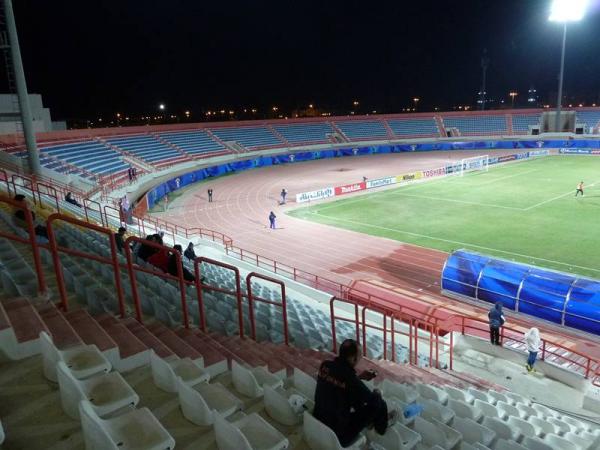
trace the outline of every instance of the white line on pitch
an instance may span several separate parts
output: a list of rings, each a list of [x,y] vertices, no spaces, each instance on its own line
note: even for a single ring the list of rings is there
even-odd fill
[[[514,207],[499,205],[482,203],[476,202],[466,201],[455,199],[443,198],[428,196],[412,194],[408,194],[400,192],[396,192],[396,195],[399,196],[419,198],[432,200],[444,202],[451,202],[471,205],[487,207],[498,208],[520,211],[523,211],[523,209]]]
[[[562,194],[547,200],[538,203],[524,209],[522,210],[527,211],[538,207],[556,200],[560,199],[569,195],[573,195],[573,190],[570,190],[569,192]],[[589,187],[592,187],[599,183],[600,181],[597,181],[597,182],[590,184]]]
[[[468,243],[430,236],[412,232],[391,228],[355,221],[328,216],[318,213],[315,214],[334,221],[338,221],[350,223],[356,225],[362,226],[400,233],[433,240],[455,244],[466,247],[473,247],[489,251],[497,252],[515,256],[537,260],[565,266],[588,270],[596,272],[600,272],[600,270],[583,266],[537,257],[522,254]]]

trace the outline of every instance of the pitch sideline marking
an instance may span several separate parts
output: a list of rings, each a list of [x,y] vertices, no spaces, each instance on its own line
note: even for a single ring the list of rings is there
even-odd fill
[[[538,207],[556,200],[560,199],[569,195],[573,195],[573,189],[568,192],[560,195],[549,199],[538,203],[524,209],[524,211],[528,211],[530,210]],[[589,187],[593,187],[597,184],[600,183],[600,180],[589,185]]]
[[[412,194],[401,193],[397,192],[396,195],[400,196],[426,199],[444,202],[452,202],[473,205],[486,207],[499,208],[520,211],[524,211],[524,209],[520,208],[501,205],[490,204],[475,202],[444,198],[435,197],[431,196],[427,196]]]
[[[562,262],[513,252],[482,246],[474,244],[457,241],[430,236],[412,232],[371,224],[328,216],[318,213],[313,213],[315,214],[334,221],[339,221],[372,228],[376,228],[389,231],[406,234],[427,239],[434,240],[465,246],[475,247],[481,249],[491,251],[537,260],[565,266],[572,267],[596,272],[600,272],[600,270],[592,268]]]

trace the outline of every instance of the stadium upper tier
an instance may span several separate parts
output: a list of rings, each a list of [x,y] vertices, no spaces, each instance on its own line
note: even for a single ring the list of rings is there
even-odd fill
[[[128,135],[123,135],[124,129],[77,130],[53,133],[39,137],[42,166],[61,172],[74,173],[92,179],[116,174],[122,176],[129,164],[138,164],[142,167],[147,166],[162,167],[192,160],[230,153],[333,143],[342,143],[387,141],[401,139],[436,138],[466,136],[528,135],[532,128],[540,125],[544,110],[513,110],[512,111],[424,113],[413,114],[279,120],[181,125],[165,125],[127,128]],[[575,124],[584,125],[587,133],[592,134],[600,131],[600,109],[585,108],[576,111]],[[22,147],[5,145],[6,149],[22,157],[27,156]]]

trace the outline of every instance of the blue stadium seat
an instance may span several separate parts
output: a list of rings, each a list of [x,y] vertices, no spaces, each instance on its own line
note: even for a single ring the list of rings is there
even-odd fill
[[[211,132],[221,140],[226,142],[233,141],[249,149],[254,149],[268,147],[274,147],[279,145],[283,146],[285,144],[280,139],[265,126],[254,126],[250,127],[241,127],[237,128],[229,127],[211,129]]]
[[[329,142],[326,135],[334,132],[329,123],[322,122],[318,123],[301,123],[281,125],[277,125],[273,127],[280,134],[289,142],[293,144],[322,143]]]
[[[513,114],[513,133],[518,134],[528,134],[530,126],[538,125],[540,124],[541,114]]]
[[[97,175],[105,175],[123,171],[128,167],[127,163],[123,162],[121,154],[102,143],[97,141],[85,141],[75,143],[55,145],[41,146],[40,150],[41,156],[41,163],[48,168],[60,171],[65,170],[59,167],[59,163],[55,160],[75,166]]]
[[[399,137],[422,137],[424,136],[439,137],[439,131],[435,120],[432,116],[431,118],[407,119],[391,119],[387,120],[388,125],[395,135]]]
[[[211,136],[206,132],[202,130],[196,130],[194,131],[168,132],[159,134],[160,138],[170,143],[175,145],[180,149],[192,156],[203,155],[209,155],[210,153],[221,152],[226,149],[219,143],[211,138]]]
[[[589,134],[593,134],[595,129],[600,126],[600,111],[577,111],[576,116],[578,123],[583,123],[587,126]]]
[[[173,148],[157,139],[156,137],[149,135],[139,135],[135,136],[108,138],[107,142],[121,149],[130,153],[135,157],[141,159],[150,164],[158,164],[165,161],[169,161],[179,159],[185,159],[185,156]]]
[[[461,135],[485,135],[504,134],[508,133],[505,115],[482,115],[480,116],[462,116],[464,117],[448,116],[443,118],[445,127],[448,128],[456,128],[460,131]]]
[[[351,140],[362,140],[387,138],[388,134],[387,130],[381,121],[354,120],[356,121],[336,121],[335,123],[344,134]]]

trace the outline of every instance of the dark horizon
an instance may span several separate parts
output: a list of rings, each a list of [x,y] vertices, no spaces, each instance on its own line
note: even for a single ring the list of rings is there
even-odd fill
[[[526,105],[527,90],[534,85],[544,101],[555,103],[562,25],[547,22],[550,0],[489,2],[470,0],[455,3],[428,1],[411,4],[383,1],[366,4],[358,1],[287,4],[266,1],[253,3],[237,1],[205,4],[184,0],[165,2],[131,0],[126,2],[102,0],[92,5],[71,0],[55,3],[30,0],[13,1],[29,92],[41,94],[54,119],[92,119],[120,112],[125,115],[158,114],[157,107],[160,102],[167,104],[167,113],[181,115],[189,109],[194,120],[203,120],[202,110],[256,108],[263,112],[276,105],[283,111],[306,108],[309,103],[335,111],[352,109],[354,99],[360,102],[359,111],[398,112],[413,106],[412,97],[420,97],[419,110],[449,109],[458,104],[474,105],[481,82],[480,60],[485,48],[490,56],[487,91],[490,98],[508,98],[508,91],[518,91],[517,106]],[[600,102],[600,28],[596,6],[583,21],[569,27],[565,85],[565,96],[575,101]]]

